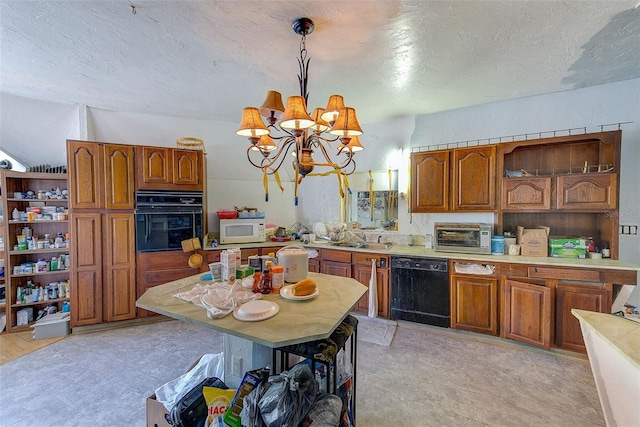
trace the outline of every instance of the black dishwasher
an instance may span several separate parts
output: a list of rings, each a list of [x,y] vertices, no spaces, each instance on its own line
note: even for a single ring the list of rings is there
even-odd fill
[[[448,261],[444,259],[404,257],[391,257],[391,318],[415,322],[442,327],[450,327],[449,285],[448,274]]]

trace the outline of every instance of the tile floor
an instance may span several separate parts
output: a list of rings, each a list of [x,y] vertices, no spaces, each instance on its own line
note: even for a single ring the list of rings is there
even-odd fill
[[[472,334],[400,322],[391,345],[387,346],[361,341],[358,346],[357,387],[357,426],[402,426],[605,426],[589,364],[583,357],[570,358]],[[169,321],[140,326],[74,335],[0,366],[0,424],[4,426],[145,426],[145,399],[156,387],[182,374],[192,361],[205,352],[222,352],[222,341],[220,333],[185,322]]]

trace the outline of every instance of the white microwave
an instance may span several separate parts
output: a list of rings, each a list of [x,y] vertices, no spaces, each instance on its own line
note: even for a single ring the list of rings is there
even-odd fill
[[[220,244],[245,243],[262,242],[266,241],[265,228],[265,219],[220,219]]]

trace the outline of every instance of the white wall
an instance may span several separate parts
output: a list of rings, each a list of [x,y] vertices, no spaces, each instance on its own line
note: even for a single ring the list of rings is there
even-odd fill
[[[282,172],[285,191],[281,194],[272,178],[269,182],[270,201],[265,203],[261,172],[246,162],[247,141],[235,135],[237,123],[115,112],[87,108],[86,122],[83,118],[84,107],[51,103],[0,94],[0,147],[29,164],[49,163],[53,165],[65,164],[64,141],[68,138],[82,139],[81,134],[91,140],[175,147],[176,138],[187,136],[204,139],[207,153],[208,200],[209,220],[215,230],[215,210],[222,208],[251,206],[267,212],[267,221],[288,227],[298,220],[310,225],[317,221],[329,221],[341,217],[336,176],[305,178],[299,188],[299,207],[294,206],[292,176]],[[588,132],[599,131],[598,125],[631,121],[623,126],[621,176],[620,223],[638,225],[640,219],[640,79],[616,83],[470,107],[438,113],[399,118],[363,125],[365,134],[360,138],[366,150],[356,156],[358,170],[399,169],[399,190],[406,193],[408,186],[408,158],[411,147],[572,128],[587,127]],[[399,233],[421,235],[431,231],[435,221],[444,220],[493,222],[493,214],[438,215],[434,214],[408,214],[407,199],[401,199],[399,209]],[[640,243],[638,236],[622,235],[620,239],[620,260],[640,265]],[[631,302],[640,306],[640,288],[632,296]]]

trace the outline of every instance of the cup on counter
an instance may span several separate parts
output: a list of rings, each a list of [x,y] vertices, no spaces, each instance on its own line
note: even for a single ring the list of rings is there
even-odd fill
[[[314,243],[316,241],[316,237],[315,233],[312,233],[307,236],[309,236],[308,239],[309,243]]]

